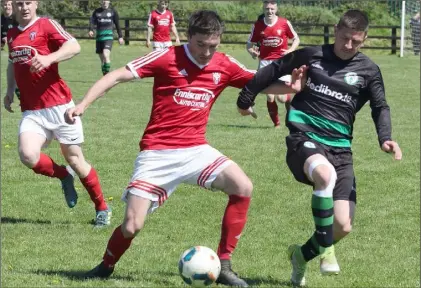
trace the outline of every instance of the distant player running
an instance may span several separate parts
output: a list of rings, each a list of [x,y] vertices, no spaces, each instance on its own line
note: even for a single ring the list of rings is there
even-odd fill
[[[169,0],[158,0],[157,9],[151,12],[149,16],[147,25],[148,25],[146,46],[149,47],[151,46],[151,41],[150,41],[153,29],[153,41],[152,45],[154,50],[161,50],[172,46],[170,31],[172,31],[176,39],[176,45],[180,45],[180,41],[175,22],[174,17],[171,11],[167,9],[169,4]]]
[[[4,1],[3,4],[3,10],[1,16],[1,49],[2,51],[7,42],[7,34],[8,30],[16,26],[18,26],[18,24],[14,16],[13,17],[13,12],[12,1]]]
[[[91,103],[117,84],[139,78],[154,77],[153,104],[150,119],[140,143],[140,152],[137,157],[132,178],[124,193],[123,198],[128,203],[123,223],[116,228],[109,241],[101,263],[87,274],[87,278],[101,277],[106,278],[112,274],[115,265],[130,246],[133,239],[143,227],[147,214],[159,208],[172,194],[180,183],[196,185],[208,189],[220,190],[227,194],[229,199],[222,222],[221,236],[218,249],[218,255],[221,260],[222,270],[217,282],[225,285],[247,287],[247,283],[231,270],[231,258],[246,222],[253,187],[251,181],[237,164],[209,145],[204,136],[211,108],[224,89],[229,86],[240,88],[253,78],[254,72],[247,69],[230,56],[217,52],[224,26],[219,16],[213,11],[202,10],[194,13],[190,18],[188,29],[188,44],[155,51],[132,61],[125,66],[106,75],[91,87],[81,102],[66,112],[67,122],[72,123],[75,116],[82,115]],[[281,84],[270,87],[273,92],[282,92],[295,91]],[[301,79],[297,79],[297,90],[301,89]],[[140,111],[145,107],[139,107]]]
[[[379,146],[383,151],[394,154],[394,159],[399,160],[403,157],[400,147],[392,138],[390,110],[385,97],[385,89],[381,72],[378,66],[359,51],[367,37],[369,21],[365,13],[358,10],[349,10],[340,19],[335,28],[335,44],[304,48],[290,53],[257,72],[253,80],[241,91],[237,104],[243,116],[249,114],[248,110],[258,93],[270,85],[280,77],[303,65],[308,65],[306,87],[294,96],[287,117],[287,123],[290,133],[286,139],[287,149],[286,159],[289,168],[297,181],[312,186],[311,209],[315,225],[315,232],[304,245],[291,245],[288,250],[292,268],[291,282],[295,285],[304,287],[307,262],[320,255],[320,270],[322,274],[338,274],[340,270],[334,251],[333,245],[349,234],[352,228],[356,204],[356,182],[354,174],[351,146],[353,135],[353,125],[357,112],[369,101],[371,113],[377,131]]]
[[[80,53],[80,47],[77,41],[55,21],[47,18],[41,18],[37,16],[38,1],[14,1],[14,9],[19,25],[9,30],[7,35],[9,50],[9,63],[7,71],[7,92],[4,98],[4,106],[7,111],[13,112],[11,106],[14,96],[13,92],[17,83],[21,93],[20,101],[22,113],[22,119],[19,126],[18,149],[21,162],[37,174],[60,179],[67,204],[71,209],[76,205],[78,196],[74,187],[74,179],[64,166],[57,165],[48,155],[41,153],[41,149],[54,138],[60,143],[61,150],[66,160],[79,177],[95,205],[96,212],[95,225],[99,227],[110,224],[111,213],[104,199],[96,170],[86,162],[80,146],[84,141],[81,119],[76,119],[75,125],[68,125],[64,119],[64,112],[69,108],[74,106],[70,89],[60,76],[58,70],[58,63],[69,59]]]
[[[247,50],[253,59],[257,58],[259,59],[258,70],[268,65],[273,61],[297,49],[300,43],[300,39],[290,23],[287,19],[277,16],[278,9],[277,2],[265,0],[263,1],[264,15],[260,15],[258,19],[253,26],[247,44]],[[280,127],[280,122],[278,112],[278,106],[275,100],[275,98],[282,103],[290,102],[291,98],[291,95],[275,95],[267,94],[267,108],[271,119],[275,127]],[[288,49],[288,39],[293,39],[292,45]],[[257,43],[259,47],[259,51],[254,47]]]
[[[119,44],[122,45],[124,44],[122,33],[119,22],[119,16],[117,12],[114,8],[109,5],[111,1],[107,0],[101,0],[101,7],[96,9],[93,13],[90,20],[90,27],[89,36],[92,37],[94,36],[94,28],[96,25],[96,52],[99,56],[101,62],[101,66],[102,74],[104,75],[110,72],[111,66],[111,51],[114,37],[113,36],[113,28],[115,24],[119,40]]]

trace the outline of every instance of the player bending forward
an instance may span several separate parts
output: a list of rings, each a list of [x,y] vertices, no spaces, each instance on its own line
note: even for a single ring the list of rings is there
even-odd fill
[[[108,278],[114,270],[114,266],[129,247],[133,239],[143,227],[147,214],[161,206],[175,190],[181,182],[200,186],[204,188],[220,190],[227,194],[229,198],[222,222],[221,238],[217,252],[221,260],[222,268],[217,282],[225,285],[247,287],[247,283],[232,272],[230,260],[245,225],[253,187],[250,180],[238,165],[208,144],[205,138],[205,132],[211,107],[224,89],[228,86],[240,88],[253,78],[254,72],[247,69],[232,58],[216,51],[221,39],[224,26],[222,21],[216,12],[204,10],[194,13],[190,18],[188,28],[188,44],[169,48],[161,51],[154,51],[129,63],[125,66],[105,76],[93,85],[79,104],[66,112],[67,121],[72,124],[76,116],[82,115],[89,105],[109,89],[121,82],[126,82],[138,78],[154,77],[153,96],[154,100],[150,119],[140,143],[140,152],[135,161],[135,167],[132,178],[123,195],[123,200],[128,203],[123,223],[116,228],[109,241],[101,263],[85,275],[89,278],[96,277]],[[301,82],[295,80],[297,76],[302,76],[301,72],[296,70],[293,74],[292,89],[282,84],[276,84],[266,90],[283,94],[300,90]]]

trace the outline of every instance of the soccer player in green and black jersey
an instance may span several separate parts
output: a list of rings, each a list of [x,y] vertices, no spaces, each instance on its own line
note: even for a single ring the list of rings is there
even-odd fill
[[[379,144],[383,151],[394,154],[394,158],[399,161],[402,157],[402,153],[397,143],[392,140],[390,110],[385,98],[385,88],[379,67],[363,54],[359,50],[367,36],[368,18],[364,12],[357,10],[349,10],[341,18],[335,28],[335,44],[304,48],[290,53],[257,72],[255,76],[240,93],[237,103],[241,115],[249,115],[252,111],[251,107],[257,94],[282,76],[288,74],[295,68],[306,64],[308,68],[306,84],[303,90],[295,95],[285,121],[290,133],[286,138],[287,150],[287,164],[297,181],[313,186],[311,205],[316,231],[303,246],[295,245],[290,246],[288,251],[292,266],[291,280],[296,287],[306,285],[304,276],[307,262],[321,254],[320,269],[323,274],[338,274],[340,269],[334,253],[333,244],[345,237],[351,231],[356,201],[356,189],[351,148],[353,125],[356,114],[366,103],[370,102],[371,114],[377,131]]]
[[[119,23],[119,17],[117,11],[112,7],[110,7],[110,1],[106,0],[102,0],[101,7],[94,11],[90,20],[90,27],[89,36],[93,38],[94,32],[94,26],[96,26],[96,52],[99,56],[101,61],[101,67],[103,75],[107,74],[110,70],[111,65],[111,61],[110,56],[112,47],[113,39],[113,25],[115,25],[118,35],[119,39],[119,43],[121,46],[124,42],[122,35],[121,29]]]

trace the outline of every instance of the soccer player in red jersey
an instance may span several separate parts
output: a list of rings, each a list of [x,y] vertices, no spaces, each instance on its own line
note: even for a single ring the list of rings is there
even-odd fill
[[[116,228],[110,239],[101,263],[86,274],[86,278],[108,278],[114,270],[114,266],[129,247],[133,239],[142,228],[147,215],[162,205],[181,183],[197,185],[207,189],[221,190],[228,195],[229,199],[222,222],[221,238],[217,252],[221,262],[222,270],[217,282],[225,285],[247,287],[247,283],[232,271],[230,259],[245,226],[253,187],[251,181],[237,164],[208,144],[205,138],[206,127],[211,108],[224,89],[229,86],[241,88],[254,76],[254,71],[248,70],[233,58],[222,53],[216,52],[224,26],[222,21],[216,12],[205,10],[194,12],[189,21],[188,32],[188,44],[172,47],[159,51],[154,51],[129,63],[125,66],[106,75],[91,87],[81,102],[66,112],[66,122],[71,123],[87,109],[90,104],[110,89],[119,83],[150,77],[154,77],[153,96],[154,100],[150,119],[140,143],[140,151],[135,161],[135,167],[132,178],[121,199],[128,202],[123,223]],[[301,90],[301,83],[293,73],[293,83],[290,88],[280,83],[268,88],[267,92],[278,92],[287,93]]]
[[[146,46],[149,47],[151,46],[151,41],[150,41],[153,29],[153,50],[161,50],[166,48],[172,46],[170,31],[172,31],[176,39],[176,44],[179,45],[180,41],[173,15],[171,11],[167,9],[169,4],[169,0],[158,0],[157,9],[150,12],[150,13],[147,25],[148,25]]]
[[[258,70],[268,65],[273,61],[297,49],[299,45],[300,41],[290,22],[286,18],[278,17],[276,14],[278,10],[277,1],[263,1],[264,17],[260,17],[253,26],[247,44],[247,50],[253,59],[259,58]],[[267,108],[272,121],[276,127],[280,127],[280,122],[278,114],[278,107],[275,98],[282,103],[288,103],[291,99],[291,95],[287,94],[283,95],[279,95],[267,94]],[[288,39],[294,39],[291,46],[288,50]],[[255,49],[256,43],[260,43],[260,50]],[[288,81],[289,77],[285,77],[280,80]]]
[[[80,119],[76,119],[75,125],[68,125],[64,119],[64,112],[69,108],[74,106],[70,89],[60,76],[58,72],[58,63],[69,59],[80,53],[80,47],[77,41],[54,20],[38,17],[36,13],[39,1],[23,1],[15,0],[13,4],[19,26],[9,30],[7,35],[9,50],[9,63],[7,71],[7,93],[3,100],[6,111],[12,112],[13,94],[16,83],[21,93],[20,102],[22,117],[19,128],[18,147],[21,162],[38,174],[60,179],[67,204],[71,208],[77,204],[77,195],[74,185],[74,179],[64,166],[57,165],[48,155],[41,152],[42,148],[54,138],[60,142],[62,152],[66,160],[79,177],[95,205],[96,213],[95,226],[102,226],[110,224],[111,211],[105,202],[96,170],[85,161],[81,148],[84,138],[82,126]]]

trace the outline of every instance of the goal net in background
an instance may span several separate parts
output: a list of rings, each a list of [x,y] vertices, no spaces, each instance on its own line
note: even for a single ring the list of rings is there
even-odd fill
[[[411,55],[419,55],[420,51],[420,13],[420,2],[417,0],[401,1],[401,32],[400,36],[403,44],[400,50],[400,56],[403,57]]]

